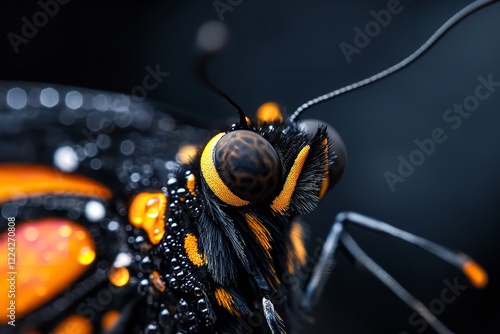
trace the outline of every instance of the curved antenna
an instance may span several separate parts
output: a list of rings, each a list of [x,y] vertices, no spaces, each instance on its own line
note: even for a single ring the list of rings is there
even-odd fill
[[[387,69],[372,76],[315,98],[303,104],[298,108],[294,112],[290,117],[290,119],[293,123],[300,115],[305,110],[313,106],[331,99],[342,94],[344,94],[377,81],[383,78],[393,74],[401,70],[416,60],[426,52],[445,34],[454,26],[463,19],[478,10],[499,0],[478,0],[465,7],[454,15],[439,28],[422,46],[409,56],[400,62]]]
[[[198,31],[196,43],[198,47],[202,50],[202,54],[197,59],[195,67],[199,80],[208,88],[216,94],[220,96],[228,102],[238,113],[240,125],[246,128],[248,127],[245,115],[242,108],[209,78],[207,71],[208,63],[212,56],[216,54],[224,45],[226,41],[227,33],[226,27],[220,23],[213,20],[202,25]]]

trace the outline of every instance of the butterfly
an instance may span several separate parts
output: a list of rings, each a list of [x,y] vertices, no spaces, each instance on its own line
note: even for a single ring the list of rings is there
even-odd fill
[[[48,88],[45,87],[42,95],[42,89],[40,89],[40,100],[42,96],[49,96],[46,98],[50,100],[50,96],[55,94],[50,90],[44,90]],[[123,150],[122,152],[122,148],[120,145],[120,153],[124,154],[125,155],[130,149],[130,147],[128,147],[128,151],[126,147],[131,145],[129,144],[124,144]],[[120,107],[120,100],[118,97],[118,102],[114,102],[116,101],[114,99],[106,98],[112,100],[113,102],[118,104],[118,107]],[[51,88],[55,90],[58,96],[63,96],[63,94],[57,91],[57,89]],[[10,89],[6,91],[8,92],[6,93],[11,92],[12,95],[13,93],[14,95],[17,91],[12,92],[12,90]],[[151,284],[155,285],[152,283],[151,282],[156,282],[155,280],[150,278],[150,285]],[[128,140],[130,141],[126,143],[132,142],[133,145],[136,142],[133,140]],[[64,94],[66,97],[68,93],[72,91],[68,91]],[[92,175],[92,171],[88,171],[90,172],[89,175]],[[161,284],[162,283],[158,283],[160,286],[159,290],[160,288],[161,290]],[[83,96],[85,94],[81,94],[82,96],[83,101],[84,101]],[[240,127],[242,123],[243,123],[240,119]],[[127,120],[123,121],[126,125]],[[30,97],[28,93],[26,98]],[[92,158],[89,162],[89,164],[90,164],[92,160]],[[29,91],[26,88],[25,92]],[[96,96],[100,95],[97,92]],[[51,159],[53,156],[54,155],[50,155]],[[89,165],[91,169],[92,167],[92,165],[90,165]],[[232,298],[236,299],[238,298],[234,297]],[[87,148],[91,150],[93,149],[89,148]],[[142,180],[142,177],[139,179]],[[78,156],[78,152],[76,152],[77,154]],[[94,162],[94,164],[96,163],[98,162]],[[104,94],[103,94],[104,96],[106,95]],[[58,140],[57,140],[58,142],[60,141]],[[286,169],[287,171],[289,170],[287,169]],[[130,175],[131,177],[133,176],[131,175]],[[137,176],[134,177],[137,178]],[[157,287],[156,287],[157,289],[159,288]],[[91,121],[86,121],[89,122]],[[209,191],[211,190],[206,190]]]

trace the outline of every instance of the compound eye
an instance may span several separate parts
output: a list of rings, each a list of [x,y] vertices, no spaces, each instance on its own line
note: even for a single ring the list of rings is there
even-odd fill
[[[253,202],[265,199],[271,196],[277,189],[281,180],[281,164],[277,153],[268,141],[260,135],[254,132],[246,130],[237,130],[224,135],[217,143],[214,148],[213,161],[215,167],[219,175],[223,182],[233,194],[249,202]]]
[[[328,183],[327,188],[333,187],[341,178],[345,169],[347,158],[345,146],[340,136],[333,127],[319,120],[310,119],[301,121],[297,124],[307,133],[314,136],[320,126],[326,126],[330,144],[329,157],[335,157],[333,160],[333,164],[329,164],[328,169]]]

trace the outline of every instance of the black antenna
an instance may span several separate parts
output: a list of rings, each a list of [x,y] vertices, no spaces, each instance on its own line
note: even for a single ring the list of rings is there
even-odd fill
[[[223,47],[226,41],[227,33],[226,27],[221,22],[211,21],[202,25],[198,31],[196,43],[198,47],[202,50],[202,54],[197,58],[195,69],[200,81],[208,88],[218,95],[225,99],[237,112],[239,116],[239,124],[245,128],[248,128],[247,120],[242,108],[214,83],[209,77],[207,73],[208,63],[213,56]]]
[[[300,115],[305,110],[313,106],[331,99],[338,96],[375,82],[381,79],[397,72],[409,65],[425,53],[445,34],[450,31],[450,29],[463,19],[478,10],[499,0],[478,0],[468,5],[458,12],[442,25],[422,46],[409,56],[395,65],[370,77],[317,97],[301,105],[290,117],[290,119],[293,123]]]

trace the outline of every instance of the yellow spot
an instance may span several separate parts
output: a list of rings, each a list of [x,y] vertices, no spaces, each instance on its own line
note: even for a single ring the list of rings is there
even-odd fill
[[[155,219],[159,217],[161,208],[160,209],[159,204],[160,202],[158,198],[152,198],[148,200],[146,204],[146,209],[145,213],[147,218]]]
[[[25,232],[25,236],[26,240],[31,241],[35,241],[39,236],[39,234],[38,230],[34,227],[28,227]]]
[[[149,277],[150,281],[157,290],[161,292],[164,292],[166,288],[165,285],[165,284],[161,278],[160,274],[156,271],[153,271],[150,275]]]
[[[190,193],[192,196],[196,196],[195,185],[196,187],[196,178],[194,174],[190,174],[187,178],[187,188]]]
[[[132,202],[129,209],[129,219],[132,225],[142,229],[146,232],[151,243],[156,245],[160,242],[164,234],[165,227],[165,223],[164,219],[167,202],[167,200],[164,194],[159,192],[149,193],[144,192],[137,195]]]
[[[92,263],[95,258],[95,254],[94,250],[89,247],[86,246],[86,247],[81,248],[80,253],[78,256],[78,262],[83,265],[87,265],[91,263]]]
[[[50,276],[47,272],[41,272],[39,275],[40,280],[43,282],[47,282],[49,281],[51,277]]]
[[[18,199],[23,199],[27,197],[32,197],[49,194],[73,194],[96,198],[109,199],[112,195],[109,189],[91,179],[79,175],[63,173],[52,167],[35,165],[11,164],[0,164],[0,201],[1,203]]]
[[[117,267],[112,267],[109,272],[108,276],[111,283],[116,286],[119,287],[125,286],[128,283],[130,276],[128,269],[124,267],[116,268]]]
[[[185,145],[181,146],[176,156],[176,160],[180,163],[182,164],[186,164],[192,161],[192,160],[196,155],[198,150],[197,146],[186,144],[188,145]]]
[[[19,280],[23,285],[29,283],[31,281],[31,277],[24,275],[25,276],[21,276],[19,279]],[[45,279],[42,280],[45,281]]]
[[[77,231],[75,235],[77,240],[81,240],[80,241],[84,240],[87,236],[87,234],[85,232],[81,231]]]
[[[68,247],[68,241],[58,241],[56,245],[56,249],[59,251],[63,251],[67,249]]]
[[[207,263],[207,260],[205,255],[199,253],[198,244],[198,240],[196,236],[192,234],[187,234],[187,235],[184,240],[184,248],[187,255],[189,259],[193,264],[197,266],[201,266]]]
[[[293,221],[291,225],[290,234],[291,248],[289,251],[289,256],[287,264],[287,268],[290,273],[294,273],[296,265],[302,266],[306,264],[307,258],[307,252],[306,248],[304,244],[304,230],[302,225],[298,221]]]
[[[325,153],[325,160],[324,164],[325,164],[324,170],[325,168],[325,176],[322,182],[318,198],[321,199],[323,198],[327,191],[329,186],[329,156],[328,158],[329,152],[328,140],[329,139],[325,138],[322,143]]]
[[[101,321],[101,326],[104,331],[108,331],[114,327],[118,321],[120,317],[120,313],[115,310],[111,310],[104,314]]]
[[[41,297],[45,296],[47,292],[47,288],[44,286],[40,286],[35,289],[35,293],[36,295]]]
[[[476,288],[483,288],[487,285],[488,281],[488,276],[484,269],[478,264],[471,260],[466,262],[465,262],[463,266],[463,271],[465,274]]]
[[[235,309],[234,310],[233,304],[234,304],[232,296],[223,288],[220,288],[220,287],[215,290],[214,295],[215,293],[215,298],[218,304],[227,310],[233,315],[239,316],[239,312]]]
[[[258,121],[262,123],[279,122],[283,122],[283,116],[280,110],[280,108],[277,103],[272,102],[268,102],[263,104],[262,104],[257,111],[257,117]]]
[[[324,197],[328,189],[329,185],[329,178],[327,174],[326,176],[323,180],[321,184],[320,192],[319,193],[318,198],[321,199]]]
[[[237,207],[249,204],[250,202],[242,199],[237,196],[224,184],[217,171],[213,161],[213,156],[216,144],[226,134],[222,133],[219,133],[211,139],[202,152],[201,161],[201,171],[204,179],[209,187],[216,196],[218,198],[225,203]]]
[[[60,227],[59,232],[60,236],[67,238],[67,237],[71,236],[72,230],[68,225],[65,225]]]
[[[318,198],[321,199],[324,197],[328,189],[329,185],[329,179],[328,174],[323,180],[321,184],[320,192],[319,193]]]
[[[262,225],[258,218],[251,214],[246,213],[245,216],[248,225],[261,245],[264,249],[269,259],[271,259],[270,249],[272,248],[270,243],[271,237],[270,232],[266,228],[266,227]]]
[[[246,116],[245,115],[245,119],[248,126],[250,126],[252,123],[250,118]]]
[[[16,226],[16,246],[18,250],[18,255],[16,259],[16,317],[21,318],[44,305],[66,289],[77,280],[88,268],[88,264],[95,256],[95,245],[93,239],[84,227],[75,222],[58,218],[48,218],[32,221],[25,221]],[[10,270],[6,259],[4,262],[0,261],[0,296],[7,296],[10,286],[8,273]],[[0,297],[0,326],[10,320],[7,316],[9,299]],[[7,231],[0,234],[0,259],[7,258]],[[81,252],[85,247],[87,254],[93,254],[84,263],[80,263]],[[37,230],[39,235],[35,240],[30,240],[31,232],[27,231],[34,226]],[[76,239],[76,234],[79,230],[88,235],[83,241]],[[69,226],[72,233],[67,237],[62,237],[59,230],[66,231]]]
[[[287,177],[284,185],[282,190],[278,196],[274,199],[271,205],[271,208],[278,213],[283,214],[288,208],[290,204],[291,198],[295,189],[297,181],[299,177],[302,170],[304,164],[307,158],[310,147],[309,145],[306,145],[299,153]]]
[[[54,257],[55,256],[53,252],[48,251],[44,252],[43,257],[43,258],[46,263],[50,263]]]
[[[78,315],[72,315],[61,322],[57,326],[52,332],[54,334],[91,334],[93,330],[92,325],[88,319],[82,316]]]
[[[267,257],[272,262],[272,257],[270,252],[272,248],[271,243],[272,238],[270,233],[266,227],[259,221],[257,217],[251,214],[246,213],[245,218],[248,225],[251,230],[264,250]],[[274,282],[280,282],[280,281],[273,266],[270,266],[270,272],[274,280],[270,279],[266,276],[268,283],[274,287]]]

